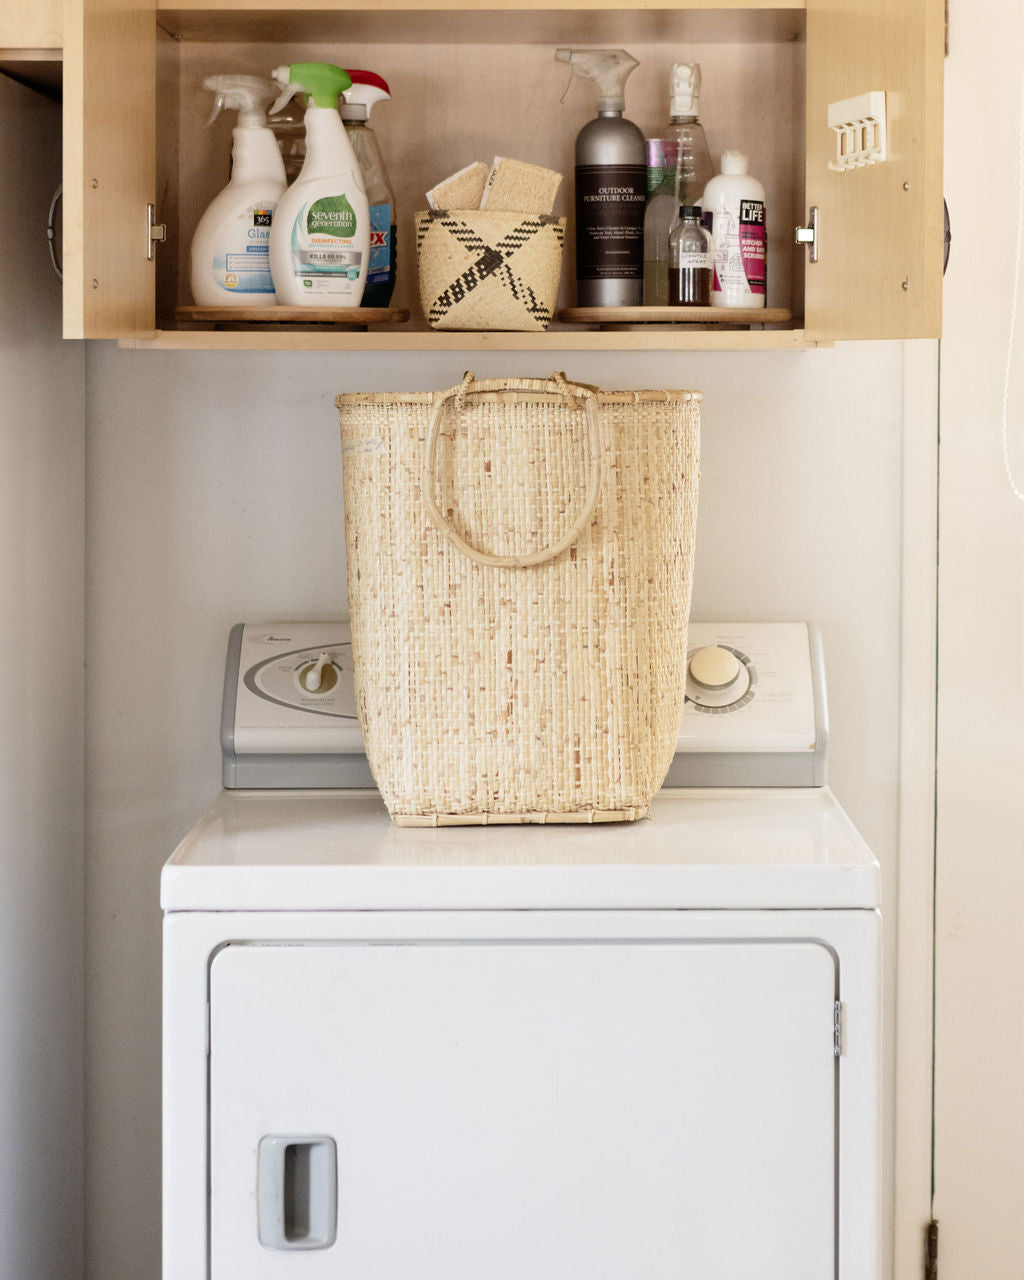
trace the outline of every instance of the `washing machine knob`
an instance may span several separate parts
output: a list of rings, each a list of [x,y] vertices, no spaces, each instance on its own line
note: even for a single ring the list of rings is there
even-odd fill
[[[689,660],[689,673],[695,684],[704,689],[715,691],[724,691],[737,681],[743,666],[733,652],[720,646],[707,646],[696,651]]]
[[[304,665],[298,672],[298,682],[303,691],[310,693],[325,694],[332,690],[337,682],[337,671],[327,652],[321,652],[316,661]]]

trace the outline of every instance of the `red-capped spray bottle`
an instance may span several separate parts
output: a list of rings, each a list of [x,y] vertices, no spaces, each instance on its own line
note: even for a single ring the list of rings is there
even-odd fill
[[[388,307],[396,282],[397,248],[397,223],[395,198],[385,167],[377,136],[368,123],[373,106],[391,98],[389,86],[382,77],[373,72],[356,69],[347,69],[353,85],[342,94],[339,110],[361,171],[369,205],[369,257],[366,282],[361,305],[365,307]]]

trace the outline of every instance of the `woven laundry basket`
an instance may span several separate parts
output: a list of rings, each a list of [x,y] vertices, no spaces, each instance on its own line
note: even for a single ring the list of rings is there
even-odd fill
[[[356,695],[368,759],[392,819],[403,826],[504,822],[592,822],[643,818],[670,765],[682,713],[697,501],[700,393],[687,391],[604,392],[555,378],[474,382],[469,374],[462,385],[436,394],[340,394],[347,562]]]
[[[566,218],[488,210],[441,210],[416,213],[415,218],[420,297],[423,313],[432,329],[444,330],[544,331],[550,323],[556,306]]]

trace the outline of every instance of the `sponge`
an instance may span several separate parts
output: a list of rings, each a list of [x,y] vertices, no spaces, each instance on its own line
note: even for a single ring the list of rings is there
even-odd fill
[[[550,215],[562,176],[558,173],[540,166],[509,158],[495,157],[488,176],[486,185],[479,205],[480,209]]]
[[[477,161],[460,170],[438,184],[425,194],[429,207],[434,210],[459,209],[467,210],[480,208],[480,202],[488,175],[487,167],[483,162]]]

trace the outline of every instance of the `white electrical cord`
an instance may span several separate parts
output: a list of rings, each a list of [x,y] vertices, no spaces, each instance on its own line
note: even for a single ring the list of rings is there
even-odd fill
[[[1008,432],[1008,412],[1011,373],[1013,362],[1021,270],[1022,244],[1024,237],[1024,19],[1021,21],[1021,96],[1018,141],[1018,212],[1015,242],[1015,258],[1014,279],[1002,397],[1001,418],[1002,445],[1004,466],[1009,484],[1016,499],[1024,501],[1024,493],[1015,479],[1009,455]]]

